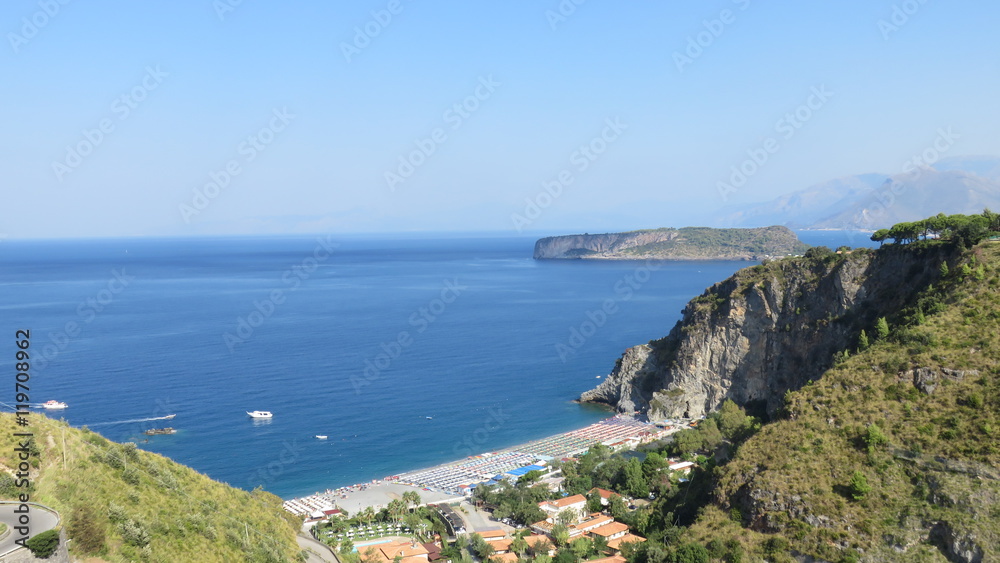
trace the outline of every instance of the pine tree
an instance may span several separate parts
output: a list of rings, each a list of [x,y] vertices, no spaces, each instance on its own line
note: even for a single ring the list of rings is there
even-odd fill
[[[865,330],[861,330],[859,337],[858,344],[858,351],[861,352],[869,348],[870,344],[868,337]]]
[[[888,338],[889,334],[889,327],[885,317],[879,317],[876,322],[876,341],[882,341]]]

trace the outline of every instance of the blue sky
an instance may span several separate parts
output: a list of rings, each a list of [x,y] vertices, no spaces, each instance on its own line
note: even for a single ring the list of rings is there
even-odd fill
[[[409,0],[344,2],[235,0],[162,2],[9,1],[0,8],[3,134],[0,149],[0,233],[9,238],[488,230],[515,233],[619,230],[698,223],[726,205],[759,201],[840,176],[869,172],[899,173],[907,160],[931,146],[942,127],[959,135],[949,155],[1000,155],[998,4],[983,2],[849,0],[835,3],[766,3],[753,0],[697,2],[520,1],[472,3]],[[717,185],[771,139],[776,147],[745,183],[723,201]],[[778,122],[797,111],[804,117],[788,138]]]

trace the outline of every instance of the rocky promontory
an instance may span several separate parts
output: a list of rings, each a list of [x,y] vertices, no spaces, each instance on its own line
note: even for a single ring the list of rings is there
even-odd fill
[[[617,233],[568,235],[542,238],[535,243],[534,259],[610,259],[625,260],[648,259],[673,260],[758,260],[771,257],[801,254],[810,247],[799,240],[793,231],[784,226],[774,226],[761,228],[739,229],[718,229],[703,227],[665,228]]]
[[[715,284],[686,306],[681,318],[666,337],[628,349],[618,360],[611,374],[596,388],[583,394],[580,401],[606,403],[621,412],[643,413],[655,420],[673,417],[698,417],[714,411],[727,398],[758,413],[774,413],[782,404],[785,391],[797,389],[817,378],[832,365],[835,354],[856,345],[858,331],[899,308],[937,279],[942,256],[935,249],[919,252],[888,248],[879,251],[864,249],[841,255],[826,249],[808,252],[806,257],[774,261],[741,270],[727,280]]]

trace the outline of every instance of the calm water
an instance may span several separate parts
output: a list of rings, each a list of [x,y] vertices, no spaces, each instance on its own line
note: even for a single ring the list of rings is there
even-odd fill
[[[624,348],[666,335],[688,299],[747,264],[743,262],[664,263],[650,270],[642,263],[536,262],[531,259],[533,239],[497,237],[405,240],[335,237],[329,239],[303,238],[125,239],[78,241],[6,241],[0,248],[0,330],[31,329],[34,358],[32,401],[59,399],[71,407],[57,414],[76,426],[87,425],[113,440],[130,440],[237,487],[261,486],[285,498],[428,466],[579,427],[609,415],[599,408],[570,402],[609,371]],[[144,429],[170,425],[180,432],[142,443]],[[844,235],[804,234],[804,241],[837,246]],[[244,413],[249,410],[273,410],[274,420],[257,424]],[[177,413],[173,421],[118,422],[159,416]]]

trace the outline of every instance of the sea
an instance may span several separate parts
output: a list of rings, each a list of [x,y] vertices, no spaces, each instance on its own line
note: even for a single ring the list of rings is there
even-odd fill
[[[600,383],[626,348],[667,335],[687,301],[750,262],[533,261],[534,238],[469,232],[460,235],[332,235],[288,237],[142,238],[4,241],[0,247],[0,321],[10,381],[0,399],[8,413],[14,401],[16,331],[30,331],[30,402],[66,401],[66,410],[36,410],[117,441],[131,441],[228,484],[248,490],[259,486],[285,499],[423,468],[579,428],[614,414],[602,407],[574,403],[580,393]],[[867,236],[852,233],[803,231],[799,237],[812,244],[870,246]],[[169,426],[178,430],[173,435],[145,436],[144,430]],[[251,420],[246,411],[272,411],[271,420]]]

